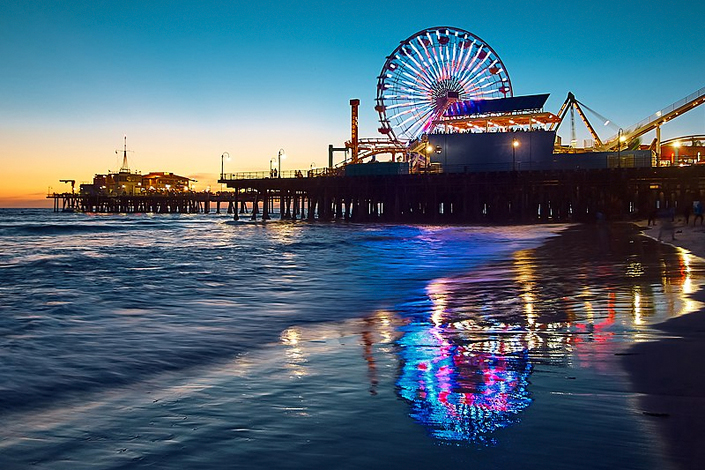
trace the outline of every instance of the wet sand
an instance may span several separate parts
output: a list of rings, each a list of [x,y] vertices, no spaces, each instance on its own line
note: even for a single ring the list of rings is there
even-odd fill
[[[669,455],[677,467],[683,469],[702,469],[705,463],[705,306],[696,312],[671,319],[653,327],[665,334],[660,341],[639,343],[629,349],[623,358],[623,363],[629,373],[635,391],[641,394],[640,403],[643,413],[657,424]],[[660,231],[662,241],[684,249],[701,258],[705,258],[705,226],[693,226],[693,220],[687,226],[684,220],[675,220],[675,240],[658,225],[648,227],[645,220],[639,224],[646,235],[658,239]],[[696,300],[705,304],[705,292],[701,290],[691,296]]]

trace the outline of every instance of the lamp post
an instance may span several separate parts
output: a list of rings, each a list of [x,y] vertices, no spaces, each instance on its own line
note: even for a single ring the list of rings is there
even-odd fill
[[[435,146],[434,150],[437,155],[441,155],[443,151],[443,149],[440,145],[436,145],[438,146]],[[447,161],[447,160],[445,157],[443,160],[443,164],[445,165]],[[438,157],[439,163],[440,166],[440,157]]]
[[[512,143],[512,152],[513,160],[512,159],[513,166],[512,166],[514,173],[516,170],[516,149],[520,144],[518,140],[519,139],[513,138]]]
[[[619,127],[618,136],[618,168],[621,168],[621,148],[625,138],[623,135],[623,129]]]
[[[435,147],[429,143],[426,148],[426,163],[425,167],[426,172],[429,172],[430,168],[430,157],[431,153],[435,151]]]
[[[282,158],[286,158],[286,155],[284,149],[280,149],[278,152],[278,177],[281,177],[281,162]]]
[[[675,141],[673,145],[675,152],[674,166],[679,164],[679,149],[681,145],[681,142],[679,141]]]
[[[273,177],[273,163],[274,163],[276,159],[273,157],[271,157],[269,163],[270,168],[270,172],[269,174],[270,178]]]
[[[224,178],[224,161],[226,157],[229,161],[230,160],[230,156],[228,152],[223,152],[221,156],[221,178],[219,179],[223,180]],[[223,184],[221,181],[221,191],[223,188]]]

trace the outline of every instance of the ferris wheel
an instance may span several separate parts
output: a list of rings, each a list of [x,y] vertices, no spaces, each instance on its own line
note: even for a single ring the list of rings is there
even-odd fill
[[[451,102],[475,99],[493,99],[513,96],[510,78],[501,60],[494,50],[480,38],[465,30],[448,27],[435,27],[420,31],[403,41],[388,57],[378,78],[376,105],[375,109],[379,114],[381,126],[378,131],[395,141],[408,142],[432,131]]]

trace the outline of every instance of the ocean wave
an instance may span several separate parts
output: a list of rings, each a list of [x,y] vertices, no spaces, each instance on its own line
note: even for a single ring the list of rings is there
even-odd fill
[[[135,230],[137,229],[129,226],[89,224],[44,224],[40,225],[32,224],[23,225],[4,227],[0,230],[0,236],[4,235],[15,236],[41,236],[64,235],[79,234],[102,233],[108,233]]]
[[[422,289],[425,282],[439,274],[467,270],[499,249],[497,243],[480,250],[486,240],[471,241],[462,231],[407,226],[334,224],[230,224],[211,216],[176,217],[104,216],[44,212],[33,218],[9,217],[0,229],[2,305],[0,348],[5,355],[0,363],[0,375],[8,379],[0,387],[0,409],[20,408],[25,400],[34,407],[49,406],[57,399],[76,396],[89,389],[102,390],[138,382],[163,372],[197,366],[259,347],[292,325],[363,316],[379,308],[386,308]]]

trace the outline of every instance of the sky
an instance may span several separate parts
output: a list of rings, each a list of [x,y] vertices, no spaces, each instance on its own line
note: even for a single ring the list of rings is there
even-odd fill
[[[670,1],[653,6],[646,2],[593,0],[517,2],[341,0],[331,1],[142,1],[0,0],[0,207],[52,207],[46,192],[70,190],[60,179],[90,182],[94,174],[120,169],[123,135],[127,136],[130,169],[143,172],[167,171],[197,179],[196,190],[215,186],[223,162],[226,173],[269,170],[270,160],[284,149],[283,171],[327,165],[329,143],[341,148],[350,137],[350,98],[360,99],[360,137],[380,137],[378,115],[374,110],[377,78],[386,58],[401,41],[428,27],[451,26],[472,32],[491,46],[506,65],[515,95],[551,93],[545,110],[557,113],[568,92],[624,129],[705,86],[705,38],[701,21],[705,12],[703,2]],[[662,138],[705,133],[705,105],[663,126]],[[612,137],[617,130],[592,121],[602,138]],[[571,136],[567,120],[558,132],[566,142]],[[576,124],[578,141],[589,137],[580,124]],[[232,158],[222,162],[224,151]]]

